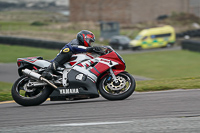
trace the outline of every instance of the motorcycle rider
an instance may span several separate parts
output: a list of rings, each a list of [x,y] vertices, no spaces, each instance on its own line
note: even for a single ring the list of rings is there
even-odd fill
[[[52,79],[53,77],[53,71],[56,71],[57,67],[64,64],[64,63],[68,62],[73,54],[88,52],[92,53],[90,52],[100,51],[100,48],[98,47],[91,47],[91,43],[94,42],[95,42],[95,38],[94,34],[90,31],[86,30],[82,30],[77,34],[77,38],[75,39],[74,39],[63,47],[58,54],[51,62],[51,63],[47,69],[42,73],[42,76],[47,79]]]

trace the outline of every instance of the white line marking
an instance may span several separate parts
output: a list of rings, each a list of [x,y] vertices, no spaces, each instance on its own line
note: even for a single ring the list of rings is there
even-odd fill
[[[56,126],[60,127],[69,126],[86,126],[99,125],[115,124],[131,123],[131,121],[119,121],[117,122],[100,122],[86,123],[75,123],[63,124],[49,125],[52,126]]]

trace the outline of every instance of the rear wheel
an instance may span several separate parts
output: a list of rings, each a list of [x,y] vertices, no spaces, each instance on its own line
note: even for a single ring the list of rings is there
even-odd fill
[[[47,86],[37,87],[31,88],[27,87],[27,85],[31,79],[29,77],[23,76],[19,78],[14,84],[11,91],[12,95],[13,98],[15,102],[23,106],[33,106],[38,105],[44,102],[49,96],[52,93],[53,89],[51,87]]]
[[[136,84],[135,85],[135,80],[132,75],[131,75],[128,73],[122,72],[124,73],[120,73],[116,76],[117,80],[117,83],[116,83],[108,76],[104,77],[100,82],[99,87],[99,91],[101,95],[105,98],[109,100],[122,100],[127,98],[134,92]]]

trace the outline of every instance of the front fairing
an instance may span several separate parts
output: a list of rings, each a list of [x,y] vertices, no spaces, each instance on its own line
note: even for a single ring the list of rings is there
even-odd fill
[[[126,67],[125,62],[121,56],[114,50],[110,47],[108,45],[108,47],[110,50],[111,51],[107,54],[103,55],[98,58],[100,58],[109,59],[107,60],[113,61],[118,63],[119,64],[115,66],[116,69],[120,69],[125,70]]]

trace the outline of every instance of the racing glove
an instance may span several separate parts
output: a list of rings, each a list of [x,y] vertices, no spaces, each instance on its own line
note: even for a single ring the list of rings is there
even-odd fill
[[[90,52],[98,53],[102,51],[101,47],[95,46],[93,47],[88,47],[86,50],[86,51],[92,53]]]

